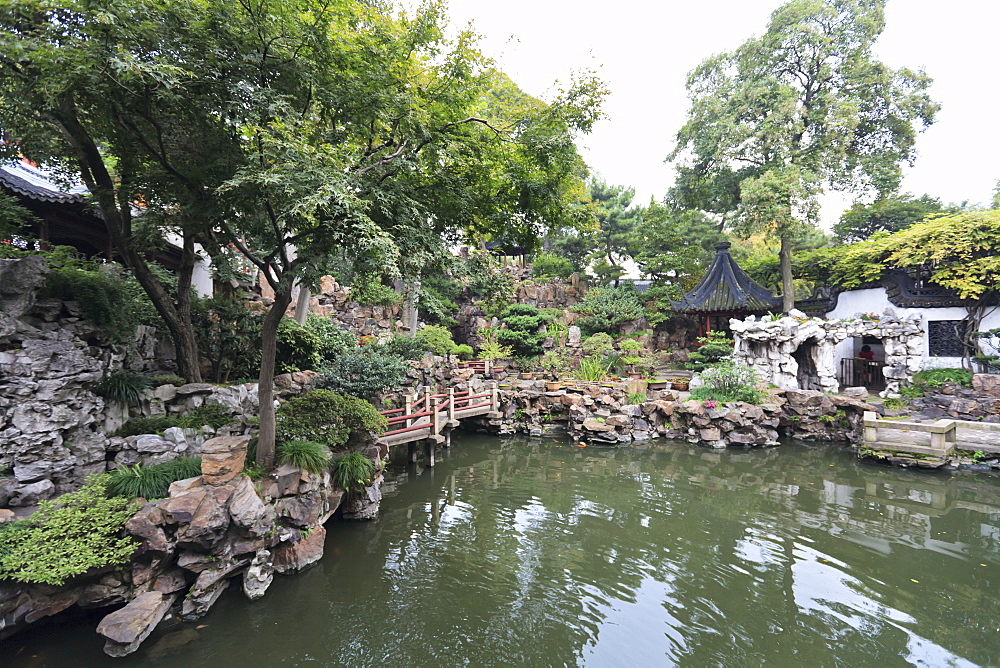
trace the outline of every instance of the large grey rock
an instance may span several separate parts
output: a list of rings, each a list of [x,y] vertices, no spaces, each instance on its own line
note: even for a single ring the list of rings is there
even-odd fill
[[[256,600],[262,597],[273,581],[274,569],[271,560],[271,553],[266,550],[260,550],[255,556],[250,565],[244,573],[243,580],[243,592],[249,599]]]
[[[140,594],[124,607],[104,617],[97,627],[97,633],[107,638],[104,651],[111,656],[120,657],[133,653],[156,627],[166,614],[177,595],[165,595],[159,592],[153,591]]]

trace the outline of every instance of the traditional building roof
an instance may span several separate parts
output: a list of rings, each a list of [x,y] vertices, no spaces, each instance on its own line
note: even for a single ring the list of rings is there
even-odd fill
[[[5,164],[0,164],[0,188],[6,190],[12,194],[26,197],[38,201],[57,203],[82,203],[87,189],[81,185],[71,188],[66,191],[52,180],[47,174],[23,161],[12,161]]]
[[[711,314],[731,314],[764,312],[782,308],[782,298],[775,297],[772,292],[755,283],[739,266],[729,253],[730,242],[720,242],[715,245],[717,253],[710,266],[695,288],[674,304],[676,310],[681,312]]]

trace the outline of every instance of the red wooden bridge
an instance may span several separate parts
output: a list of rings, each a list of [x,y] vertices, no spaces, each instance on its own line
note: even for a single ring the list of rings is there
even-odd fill
[[[495,387],[476,394],[469,391],[455,392],[453,388],[444,393],[435,393],[431,387],[423,387],[416,390],[412,396],[406,397],[404,407],[380,412],[387,417],[388,430],[380,436],[378,442],[385,447],[395,445],[408,444],[410,460],[416,462],[416,444],[421,441],[425,443],[426,464],[431,467],[435,465],[434,449],[439,443],[449,447],[451,431],[458,426],[462,419],[478,416],[499,417],[497,391]]]

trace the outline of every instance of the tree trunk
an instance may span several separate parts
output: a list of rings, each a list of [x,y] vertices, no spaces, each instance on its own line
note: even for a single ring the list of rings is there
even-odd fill
[[[291,301],[291,288],[283,288],[275,294],[274,301],[262,324],[261,360],[258,390],[259,396],[259,410],[260,424],[256,454],[256,463],[266,470],[272,469],[275,462],[275,413],[273,395],[276,358],[276,341],[278,327]]]
[[[62,99],[59,117],[53,119],[76,152],[82,178],[93,195],[104,220],[106,229],[114,249],[120,254],[125,265],[131,270],[170,332],[175,346],[179,374],[191,382],[201,382],[197,342],[191,322],[188,295],[181,299],[183,309],[179,310],[171,297],[145,260],[131,245],[131,217],[129,193],[117,189],[96,143],[78,119],[72,97]],[[193,272],[193,243],[185,242],[184,254],[190,250],[192,256],[182,259],[182,269],[189,260]],[[178,286],[190,286],[191,274],[184,276],[182,271]]]
[[[783,299],[783,312],[787,313],[794,308],[795,300],[791,261],[792,243],[791,238],[787,235],[783,235],[780,240],[781,244],[779,254],[779,263],[781,276]]]
[[[294,319],[297,324],[304,325],[307,319],[310,299],[311,295],[310,290],[304,285],[300,283],[299,288],[298,298],[296,303]]]

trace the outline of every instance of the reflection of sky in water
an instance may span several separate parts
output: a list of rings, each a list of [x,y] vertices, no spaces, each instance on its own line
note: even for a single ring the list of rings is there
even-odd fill
[[[864,593],[866,587],[858,580],[840,571],[849,565],[834,560],[807,546],[795,544],[794,561],[791,566],[793,578],[793,593],[798,610],[808,614],[834,618],[852,628],[875,635],[881,625],[889,625],[907,634],[907,661],[917,666],[975,666],[975,664],[955,655],[944,648],[916,634],[906,625],[917,625],[917,620],[903,612],[880,604]],[[830,623],[830,630],[835,633],[836,629]]]

